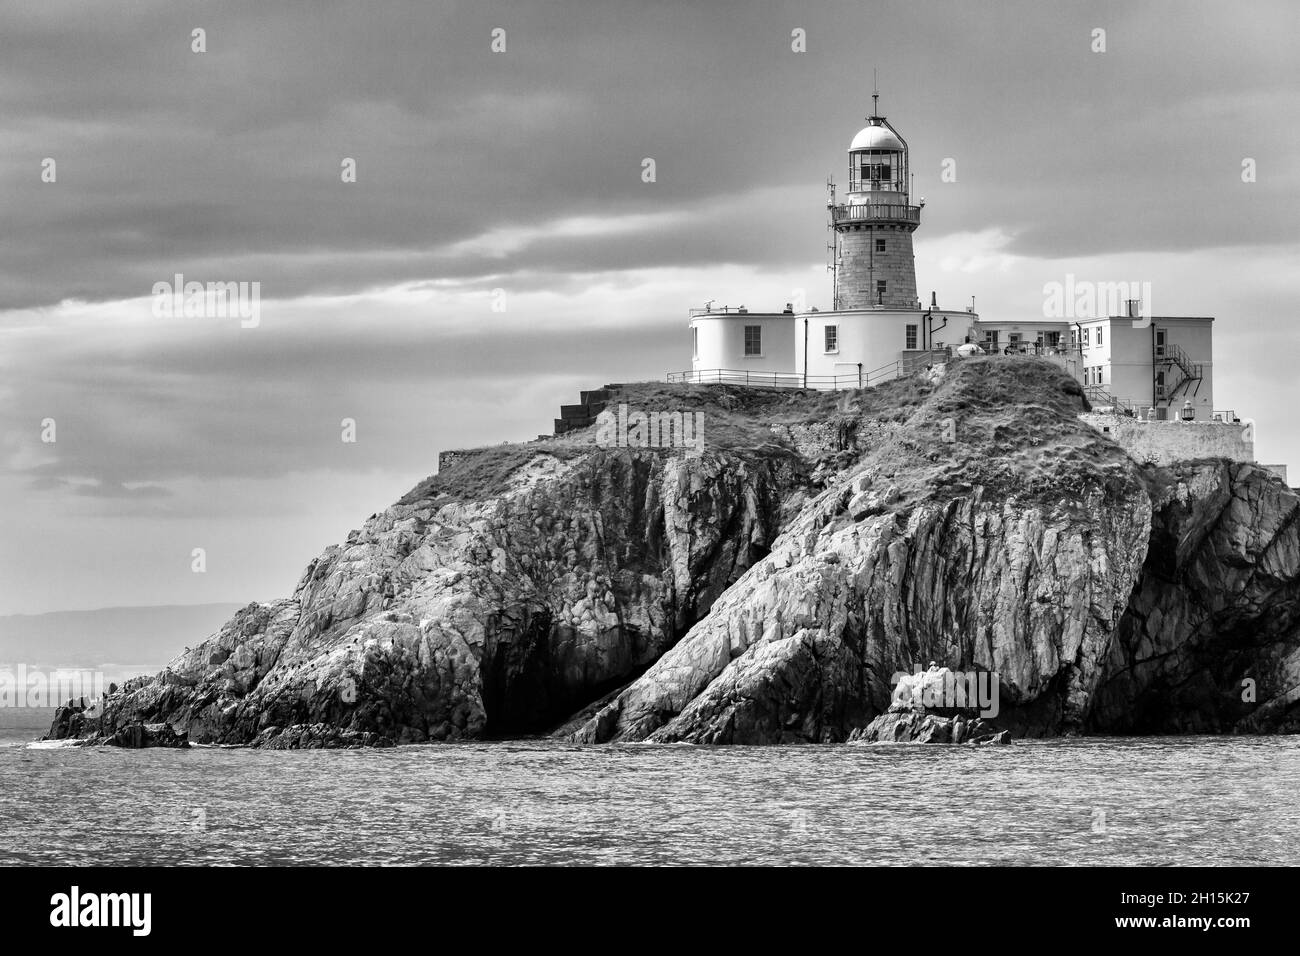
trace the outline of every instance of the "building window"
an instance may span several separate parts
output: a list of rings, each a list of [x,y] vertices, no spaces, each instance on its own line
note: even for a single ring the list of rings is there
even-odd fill
[[[698,348],[698,327],[692,328],[692,339],[693,357],[698,358],[699,353]]]
[[[1157,398],[1164,398],[1165,394],[1165,371],[1157,371],[1155,375],[1155,381]]]
[[[762,356],[761,326],[751,325],[744,326],[744,352],[745,356]]]
[[[882,238],[877,238],[875,241],[875,251],[878,253],[884,253],[886,250],[886,240]]]
[[[914,351],[917,347],[917,336],[918,326],[914,324],[908,324],[905,328],[905,349]]]
[[[1103,329],[1099,327],[1097,330],[1096,340],[1096,344],[1099,348],[1103,343]]]
[[[1157,356],[1164,356],[1166,345],[1166,332],[1162,329],[1157,329],[1155,335],[1155,350]]]
[[[828,353],[836,352],[838,349],[838,326],[834,325],[829,325],[824,328],[824,351]]]
[[[878,297],[882,297],[886,292],[886,280],[880,278],[876,283],[876,290]]]
[[[1090,348],[1090,329],[1086,327],[1082,329],[1082,344],[1084,348]]]

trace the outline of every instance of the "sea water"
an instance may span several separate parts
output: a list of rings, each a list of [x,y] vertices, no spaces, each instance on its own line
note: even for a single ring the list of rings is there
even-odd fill
[[[715,747],[643,745],[574,746],[542,741],[424,745],[375,750],[275,751],[223,748],[130,750],[30,744],[39,731],[8,728],[0,744],[0,864],[865,864],[1300,864],[1300,737],[1099,738],[1033,741],[981,748],[926,745]]]

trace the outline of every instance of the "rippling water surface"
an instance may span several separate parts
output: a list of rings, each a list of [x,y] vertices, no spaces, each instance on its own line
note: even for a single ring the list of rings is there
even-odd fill
[[[270,752],[236,749],[146,750],[23,746],[20,732],[9,731],[0,744],[0,864],[616,864],[621,863],[824,864],[1300,864],[1300,738],[1124,738],[1017,742],[1010,747],[969,748],[911,745],[704,748],[648,745],[580,747],[534,742],[417,746],[386,750]]]

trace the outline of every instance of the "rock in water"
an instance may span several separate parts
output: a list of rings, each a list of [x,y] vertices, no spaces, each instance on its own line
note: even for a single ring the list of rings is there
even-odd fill
[[[541,442],[457,454],[454,463],[310,563],[290,598],[243,608],[212,638],[174,659],[163,672],[110,693],[95,711],[60,708],[50,736],[102,741],[161,723],[194,741],[278,747],[367,746],[561,731],[568,739],[759,743],[932,738],[1003,742],[1007,734],[1295,731],[1300,720],[1300,527],[1296,493],[1257,466],[1205,460],[1160,470],[1141,465],[1076,417],[1085,404],[1078,384],[1048,363],[1029,358],[977,357],[953,362],[936,382],[913,377],[848,396],[728,387],[624,386],[619,402],[704,412],[705,453],[598,446],[592,428]],[[954,671],[996,674],[1000,710],[977,729],[968,713],[889,714],[892,676],[931,660]]]
[[[50,733],[64,737],[107,738],[136,723],[165,721],[187,731],[194,742],[293,747],[376,745],[547,732],[588,703],[628,683],[676,641],[748,567],[763,556],[781,528],[782,508],[807,481],[808,465],[788,444],[774,441],[760,453],[747,446],[734,454],[601,448],[580,433],[576,438],[470,453],[310,563],[291,598],[242,608],[215,636],[178,657],[157,677],[134,680],[108,698],[98,719],[61,714]],[[704,397],[756,398],[753,390],[703,390]]]
[[[177,733],[168,723],[133,723],[118,728],[111,736],[105,738],[102,742],[114,746],[136,749],[148,747],[166,747],[189,748],[188,736],[184,733]]]
[[[849,743],[899,742],[918,743],[942,743],[982,745],[991,744],[1009,744],[1012,738],[1009,731],[996,729],[992,724],[982,720],[965,721],[960,717],[948,717],[916,711],[891,711],[877,717],[865,728],[853,731],[848,738]]]
[[[1300,673],[1300,584],[1295,493],[1258,466],[1210,461],[1170,470],[1142,469],[1100,435],[1084,435],[1064,401],[1073,390],[1062,382],[1057,396],[1021,379],[1009,395],[1011,374],[994,359],[963,362],[909,419],[905,430],[857,461],[796,515],[765,558],[723,595],[706,618],[619,697],[615,719],[582,728],[573,739],[756,743],[842,741],[889,707],[889,676],[928,659],[998,675],[1001,698],[997,732],[1040,735],[1134,726],[1214,730],[1294,728]],[[858,506],[866,487],[887,481],[907,492],[884,509]],[[890,721],[894,733],[940,738],[951,728],[913,719]],[[1261,703],[1244,716],[1238,697],[1241,681],[1250,679]],[[935,449],[945,421],[955,424],[953,449]],[[1150,659],[1152,649],[1184,651],[1168,662]],[[1206,675],[1188,686],[1176,685],[1193,673]]]

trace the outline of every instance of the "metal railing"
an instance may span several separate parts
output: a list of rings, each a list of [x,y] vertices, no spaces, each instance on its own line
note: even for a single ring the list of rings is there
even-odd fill
[[[833,390],[871,387],[883,382],[917,373],[925,366],[951,360],[951,350],[947,348],[916,353],[874,369],[835,375],[807,375],[797,372],[781,372],[726,369],[703,369],[668,373],[665,380],[670,384],[725,384],[775,388],[805,388],[821,390]]]
[[[751,311],[745,306],[734,307],[726,306],[707,306],[702,308],[692,308],[688,309],[688,315],[692,317],[702,315],[711,315],[728,314],[732,315],[743,314],[747,314]]]
[[[872,220],[882,220],[897,221],[920,224],[920,207],[906,204],[843,204],[830,207],[833,225],[845,222]]]
[[[1078,346],[1070,346],[1066,344],[1048,345],[1035,342],[1001,343],[995,343],[991,340],[984,340],[978,343],[988,354],[1027,355],[1050,357],[1082,358],[1082,349]]]
[[[1120,414],[1130,417],[1140,417],[1144,414],[1141,403],[1131,399],[1121,398],[1112,395],[1104,386],[1094,385],[1085,385],[1083,390],[1094,412],[1104,412],[1107,408],[1116,414]]]
[[[840,376],[807,376],[794,372],[772,372],[726,369],[701,369],[668,373],[666,381],[671,384],[724,384],[776,388],[858,388],[858,373]]]
[[[1084,390],[1094,411],[1100,413],[1110,412],[1119,415],[1123,415],[1145,421],[1151,420],[1163,422],[1182,421],[1182,406],[1175,405],[1152,406],[1149,400],[1136,400],[1111,396],[1102,386],[1085,386]],[[1213,410],[1209,419],[1197,418],[1192,420],[1198,422],[1219,422],[1229,424],[1243,424],[1234,410]],[[1153,408],[1155,413],[1153,417],[1148,417]]]

